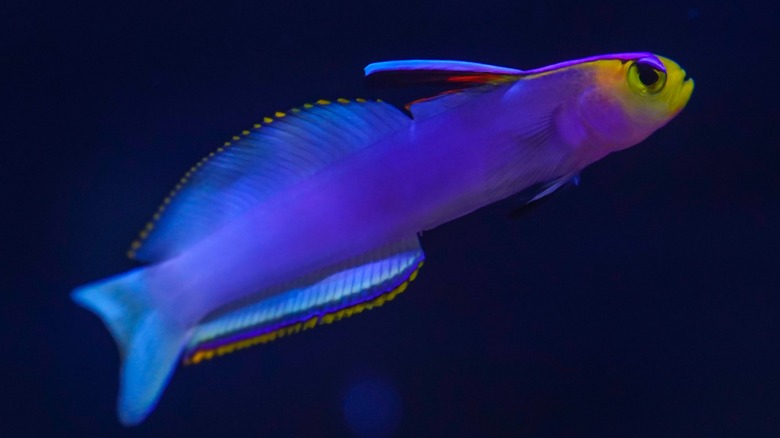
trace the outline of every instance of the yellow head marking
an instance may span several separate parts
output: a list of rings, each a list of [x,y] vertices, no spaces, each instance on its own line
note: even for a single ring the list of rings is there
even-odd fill
[[[689,99],[693,90],[693,80],[686,78],[686,72],[680,66],[670,59],[659,56],[626,61],[613,60],[596,62],[596,83],[602,93],[610,95],[619,101],[624,110],[637,117],[642,117],[654,120],[667,120],[677,114],[685,105]]]
[[[588,146],[595,156],[626,148],[637,144],[677,115],[686,104],[693,90],[693,81],[686,78],[686,73],[679,65],[666,58],[649,54],[638,54],[633,58],[605,58],[574,65],[545,73],[549,79],[561,71],[562,76],[573,88],[572,98],[560,114],[567,119],[561,126],[580,127],[562,130],[564,135],[572,144]]]

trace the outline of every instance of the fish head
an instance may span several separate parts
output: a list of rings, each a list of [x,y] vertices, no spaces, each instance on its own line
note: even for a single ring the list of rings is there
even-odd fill
[[[591,142],[606,148],[605,152],[620,150],[635,145],[666,124],[680,112],[689,100],[694,87],[694,82],[678,64],[667,58],[647,53],[629,54],[622,58],[617,56],[587,63],[587,69],[591,79],[590,84],[580,95],[577,104],[577,112],[590,134]]]

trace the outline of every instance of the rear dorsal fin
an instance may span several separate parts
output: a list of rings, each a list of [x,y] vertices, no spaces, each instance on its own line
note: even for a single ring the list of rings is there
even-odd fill
[[[217,229],[284,188],[357,151],[370,146],[387,135],[409,125],[410,119],[401,110],[381,101],[339,99],[334,102],[322,100],[293,109],[287,113],[277,112],[274,118],[265,118],[262,124],[256,124],[253,129],[244,131],[190,169],[166,199],[134,243],[128,253],[131,258],[155,263],[174,256],[211,234]]]

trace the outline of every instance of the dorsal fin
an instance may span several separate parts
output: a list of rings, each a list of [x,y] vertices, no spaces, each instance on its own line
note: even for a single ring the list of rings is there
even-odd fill
[[[477,95],[501,85],[514,82],[522,78],[525,73],[520,70],[472,62],[443,60],[404,60],[373,63],[365,67],[366,82],[367,86],[380,87],[396,87],[436,85],[446,87],[445,91],[410,102],[406,106],[416,120],[434,115],[444,110],[455,107]]]
[[[361,99],[353,101],[339,99],[334,102],[322,100],[293,109],[287,113],[277,112],[274,118],[265,118],[263,122],[235,137],[190,169],[166,199],[131,247],[128,256],[143,261],[156,262],[172,257],[207,236],[226,223],[260,203],[280,190],[361,149],[369,146],[385,136],[409,124],[410,120],[401,110],[381,101],[371,102]]]
[[[463,88],[517,79],[515,77],[524,73],[520,70],[472,62],[443,60],[404,60],[373,63],[364,68],[367,86],[382,87],[392,87],[416,85],[445,85]]]

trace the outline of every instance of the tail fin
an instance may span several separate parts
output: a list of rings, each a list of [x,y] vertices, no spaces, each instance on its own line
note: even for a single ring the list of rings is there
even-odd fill
[[[188,331],[159,310],[153,307],[143,269],[138,269],[78,288],[71,294],[74,301],[97,314],[112,334],[119,348],[121,356],[120,385],[117,410],[121,422],[128,426],[141,423],[156,405],[166,384],[170,378],[189,335]]]

